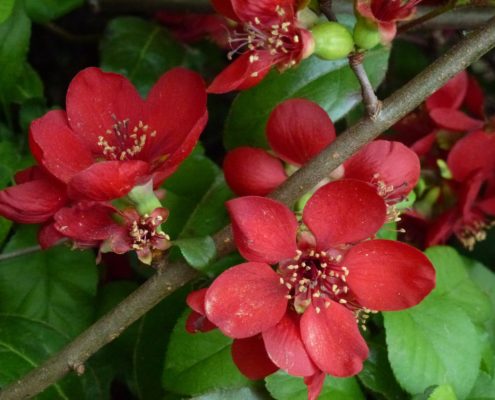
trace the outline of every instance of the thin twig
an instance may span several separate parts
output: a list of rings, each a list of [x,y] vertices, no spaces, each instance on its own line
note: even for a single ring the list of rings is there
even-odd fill
[[[319,4],[321,12],[324,14],[329,21],[337,21],[337,19],[333,10],[333,1],[331,0],[319,0]]]
[[[399,34],[407,31],[423,24],[439,16],[455,9],[456,7],[456,0],[450,0],[448,3],[442,6],[436,7],[430,10],[429,12],[425,13],[419,17],[407,22],[400,25],[397,30]]]
[[[48,30],[67,41],[77,43],[92,43],[98,41],[101,35],[95,34],[90,34],[80,35],[70,32],[56,24],[52,22],[47,22],[42,25]]]
[[[335,142],[294,174],[270,196],[287,204],[293,204],[297,199],[327,176],[347,158],[419,105],[425,98],[438,89],[449,79],[475,61],[495,45],[495,18],[491,18],[487,25],[465,38],[415,78],[384,101],[382,111],[376,120],[365,117],[337,138]],[[197,272],[183,263],[171,263],[162,272],[156,274],[112,310],[101,318],[61,351],[22,378],[7,386],[0,393],[0,400],[15,400],[28,398],[42,391],[62,377],[76,365],[83,365],[86,360],[100,348],[120,335],[124,329],[147,312],[160,301],[177,289],[198,276]],[[231,238],[226,230],[221,235],[224,241]]]
[[[37,245],[33,246],[21,249],[3,254],[0,254],[0,262],[3,261],[13,258],[39,251],[41,250],[41,246]]]
[[[377,97],[364,67],[363,62],[365,56],[365,52],[355,52],[348,56],[350,66],[358,80],[361,88],[362,99],[366,109],[367,113],[370,117],[373,120],[377,118],[381,110],[382,105],[380,101]]]

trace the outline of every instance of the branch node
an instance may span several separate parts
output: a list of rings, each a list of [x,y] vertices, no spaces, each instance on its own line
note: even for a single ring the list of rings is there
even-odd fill
[[[74,371],[75,372],[77,376],[82,376],[85,372],[85,366],[83,363],[77,362],[69,362],[68,365],[70,370]]]

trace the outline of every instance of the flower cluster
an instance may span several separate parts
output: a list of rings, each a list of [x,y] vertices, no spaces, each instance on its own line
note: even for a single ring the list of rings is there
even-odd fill
[[[248,262],[232,267],[220,275],[208,289],[203,289],[190,295],[187,301],[193,310],[187,324],[189,331],[205,331],[217,327],[226,335],[233,338],[232,355],[241,372],[253,379],[259,379],[282,368],[292,375],[304,377],[308,387],[309,399],[317,399],[325,374],[342,377],[358,374],[368,354],[368,348],[359,331],[371,313],[378,311],[399,310],[417,305],[434,287],[435,275],[432,265],[423,254],[409,245],[389,240],[367,239],[374,236],[387,219],[387,203],[372,184],[353,179],[345,179],[326,184],[315,192],[306,205],[300,222],[286,206],[271,199],[253,196],[238,198],[227,203],[232,222],[235,242],[241,254]]]
[[[402,120],[395,128],[399,133],[396,137],[411,146],[414,151],[423,158],[423,187],[414,211],[405,215],[405,224],[421,225],[427,235],[416,235],[416,241],[419,246],[427,246],[446,242],[454,234],[467,249],[472,249],[477,242],[484,239],[495,215],[495,178],[494,174],[495,140],[490,127],[490,120],[486,118],[484,111],[484,96],[476,80],[465,72],[461,72],[426,100],[423,106]],[[413,236],[415,229],[406,229]]]
[[[150,262],[150,251],[167,247],[168,236],[159,229],[167,215],[152,192],[163,180],[175,171],[182,160],[192,151],[207,120],[205,87],[201,78],[195,73],[179,68],[171,70],[160,78],[144,101],[129,81],[120,75],[103,72],[96,68],[88,68],[79,73],[71,82],[67,92],[66,111],[55,110],[34,121],[30,128],[29,142],[31,151],[38,164],[17,174],[15,178],[17,185],[0,191],[0,214],[20,223],[43,223],[38,240],[43,247],[49,247],[62,238],[69,238],[79,247],[101,246],[102,250],[108,248],[117,253],[136,250],[143,261]],[[145,187],[152,204],[145,206],[134,201]]]

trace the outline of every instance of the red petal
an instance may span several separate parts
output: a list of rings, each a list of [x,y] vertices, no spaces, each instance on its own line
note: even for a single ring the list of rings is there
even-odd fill
[[[261,26],[268,26],[272,23],[279,22],[284,19],[290,21],[294,16],[294,0],[258,0],[254,1],[250,0],[231,0],[233,9],[241,21],[246,22],[250,21],[254,22],[256,17],[261,22]],[[277,11],[282,8],[285,13],[283,19]]]
[[[205,315],[205,298],[208,288],[204,288],[199,290],[191,292],[187,297],[186,300],[187,305],[193,310],[198,313],[202,315]]]
[[[217,94],[226,93],[235,90],[240,90],[249,88],[259,83],[268,73],[271,67],[275,62],[272,56],[266,51],[261,51],[251,52],[251,51],[243,54],[236,59],[219,74],[208,87],[207,92]],[[250,61],[252,56],[257,56],[259,60],[252,62]]]
[[[248,147],[241,147],[229,152],[226,156],[223,165],[224,173],[226,181],[229,186],[237,195],[241,196],[250,195],[265,196],[286,180],[287,176],[284,169],[282,162],[261,149]]]
[[[6,218],[17,222],[30,224],[44,222],[50,219],[67,201],[67,197],[65,187],[53,178],[46,176],[42,179],[38,179],[7,188],[0,192],[0,214]]]
[[[292,99],[284,102],[279,105],[272,111],[267,124],[267,139],[272,149],[283,159],[289,163],[297,165],[302,165],[318,154],[335,139],[335,130],[332,121],[324,110],[318,105],[308,100],[300,99]]]
[[[356,242],[368,238],[376,233],[385,222],[386,214],[386,206],[384,200],[378,194],[374,187],[364,182],[346,179],[329,183],[317,190],[307,203],[303,212],[303,221],[313,233],[317,240],[318,248],[324,250],[328,249],[336,245]]]
[[[409,245],[395,241],[385,240],[371,240],[359,244],[350,249],[344,258],[343,264],[350,270],[347,279],[349,287],[360,305],[372,310],[389,311],[400,310],[411,307],[419,303],[435,287],[435,271],[431,263],[423,253]]]
[[[471,76],[468,76],[468,86],[466,96],[464,100],[464,103],[469,112],[480,119],[484,119],[484,103],[485,101],[484,94],[481,87],[475,78]]]
[[[333,376],[340,377],[352,376],[360,372],[364,361],[368,356],[368,348],[360,333],[353,313],[342,305],[332,302],[329,308],[322,308],[318,314],[312,305],[306,309],[301,319],[301,333],[303,341],[309,354],[316,365],[324,372]]]
[[[298,225],[294,214],[284,205],[274,200],[261,197],[249,196],[228,201],[226,205],[232,221],[232,227],[235,242],[242,256],[250,261],[265,262],[269,264],[275,264],[282,260],[295,256],[296,250],[296,236]]]
[[[426,247],[445,243],[450,237],[453,233],[456,222],[461,220],[462,216],[458,209],[455,208],[442,214],[433,221],[428,229],[426,241]]]
[[[239,21],[238,17],[237,16],[232,7],[232,1],[230,0],[211,0],[211,2],[213,6],[218,13],[223,15],[235,21]]]
[[[407,195],[414,187],[419,179],[420,171],[420,164],[418,156],[411,150],[401,143],[382,140],[378,140],[368,144],[345,163],[345,177],[372,183],[383,182],[394,187],[393,196],[398,197]]]
[[[412,145],[411,146],[411,150],[415,152],[418,156],[422,156],[427,154],[431,149],[436,140],[437,136],[437,132],[435,129],[434,131],[430,133],[418,140]]]
[[[117,199],[127,194],[148,171],[148,164],[142,161],[127,161],[123,162],[117,161],[107,161],[94,164],[74,177],[69,184],[69,194],[72,199],[88,199],[98,201],[103,201]]]
[[[42,249],[46,249],[55,245],[60,241],[66,237],[60,233],[55,227],[53,222],[48,222],[43,225],[38,233],[38,241]]]
[[[207,292],[205,306],[207,317],[213,323],[227,336],[235,338],[245,338],[255,335],[276,325],[285,313],[287,305],[287,290],[285,286],[280,284],[278,275],[266,264],[250,262],[238,265],[223,272],[212,284]]]
[[[262,379],[278,370],[278,367],[272,363],[266,352],[261,334],[244,339],[238,339],[234,340],[231,349],[233,361],[241,372],[250,379],[257,380]]]
[[[200,332],[205,333],[217,328],[213,323],[206,318],[206,316],[194,311],[192,311],[188,317],[186,321],[186,331],[190,333],[196,333]]]
[[[391,42],[395,37],[397,33],[397,27],[395,22],[379,22],[378,27],[382,44],[387,44]]]
[[[105,136],[107,130],[111,130],[116,121],[123,121],[129,118],[129,126],[136,126],[142,118],[143,106],[143,101],[130,81],[121,75],[113,73],[106,73],[97,68],[92,67],[85,69],[77,74],[71,82],[67,92],[66,105],[69,124],[73,130],[94,154],[102,154],[101,147],[97,145],[99,136]],[[115,135],[107,135],[106,138],[112,146]]]
[[[439,127],[450,130],[455,131],[471,131],[483,128],[484,123],[483,121],[471,118],[463,112],[455,109],[445,108],[436,108],[431,110],[429,114],[432,119]]]
[[[468,83],[468,76],[466,71],[461,71],[447,82],[443,87],[438,90],[426,99],[425,103],[428,110],[432,110],[440,107],[454,109],[458,109],[461,105],[466,94]]]
[[[98,203],[87,203],[83,202],[75,205],[69,208],[64,208],[57,212],[54,217],[55,221],[55,228],[62,234],[75,240],[85,242],[105,240],[109,237],[112,230],[116,224],[112,218],[112,214],[116,211],[113,207]]]
[[[197,73],[181,68],[174,68],[163,75],[151,89],[145,103],[145,120],[149,127],[149,131],[157,131],[155,138],[149,135],[146,146],[139,158],[161,165],[164,161],[166,168],[175,167],[191,153],[207,121],[206,100],[206,93],[204,81]]]
[[[462,181],[468,178],[473,174],[479,172],[483,174],[488,174],[492,172],[495,167],[495,135],[481,131],[470,134],[458,141],[450,151],[447,162],[455,180]]]
[[[317,373],[304,379],[304,383],[307,385],[308,395],[308,400],[317,400],[321,392],[326,376],[323,372],[317,372]]]
[[[315,374],[318,370],[310,358],[305,348],[301,338],[299,323],[299,316],[289,311],[274,327],[262,333],[266,350],[271,360],[281,369],[295,376],[309,376]]]
[[[89,150],[85,145],[74,133],[68,126],[65,111],[53,110],[33,122],[30,127],[30,148],[36,160],[55,176],[62,181],[67,183],[73,176],[93,163],[93,158]]]

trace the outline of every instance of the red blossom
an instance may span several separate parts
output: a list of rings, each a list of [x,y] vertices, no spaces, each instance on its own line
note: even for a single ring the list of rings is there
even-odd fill
[[[402,0],[355,0],[355,7],[358,13],[363,17],[377,24],[383,44],[389,43],[393,40],[397,31],[396,22],[406,20],[413,16],[415,10],[415,6],[421,2],[421,0],[406,0],[405,2]]]
[[[363,324],[370,312],[381,310],[401,310],[418,304],[434,287],[435,275],[432,265],[421,252],[403,243],[385,240],[365,240],[375,234],[386,220],[386,204],[373,186],[361,181],[346,179],[330,183],[317,190],[305,207],[302,218],[304,226],[300,225],[292,212],[285,206],[271,199],[252,196],[228,201],[227,207],[231,216],[235,242],[241,254],[249,262],[232,267],[220,275],[206,291],[201,292],[205,305],[195,307],[195,312],[205,317],[225,334],[235,339],[235,347],[238,340],[254,340],[246,347],[259,354],[248,357],[246,361],[238,355],[233,358],[241,370],[251,377],[261,378],[274,371],[266,360],[293,375],[305,377],[309,398],[317,399],[325,374],[341,377],[357,375],[368,355],[368,348],[359,331],[359,324]],[[261,359],[259,369],[250,360]],[[264,345],[260,345],[260,334]],[[234,355],[241,350],[233,350]]]
[[[67,94],[67,111],[51,111],[32,123],[30,130],[30,144],[31,150],[38,163],[59,180],[67,184],[70,197],[74,199],[86,199],[100,201],[111,200],[126,195],[136,184],[145,182],[152,177],[156,186],[175,170],[180,162],[188,155],[196,143],[207,119],[206,106],[206,95],[202,80],[197,74],[178,68],[167,73],[153,86],[146,100],[142,99],[129,81],[121,75],[103,72],[96,68],[88,68],[79,73],[70,84]]]
[[[246,48],[245,52],[241,55],[217,76],[208,88],[209,93],[224,93],[229,91],[246,89],[259,83],[274,65],[281,71],[298,63],[304,58],[310,55],[314,47],[314,43],[310,32],[299,26],[296,15],[297,2],[292,0],[277,1],[273,0],[260,1],[256,0],[213,0],[212,3],[217,11],[238,24],[236,31],[229,40],[233,50],[229,54],[229,58]]]

